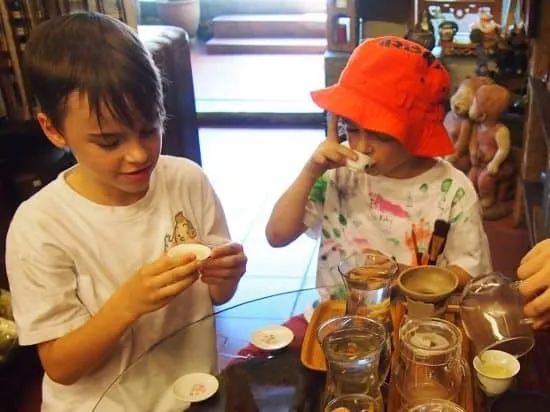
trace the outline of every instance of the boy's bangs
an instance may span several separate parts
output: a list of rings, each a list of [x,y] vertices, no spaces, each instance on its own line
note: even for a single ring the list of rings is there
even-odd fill
[[[107,114],[115,120],[136,131],[141,125],[152,125],[162,123],[164,119],[164,108],[161,97],[161,92],[155,87],[155,83],[148,79],[140,82],[139,78],[126,76],[116,76],[124,73],[117,70],[109,74],[104,73],[89,84],[81,84],[79,88],[80,93],[87,96],[90,109],[90,113],[96,114],[100,127]],[[159,75],[150,72],[149,76]]]
[[[150,54],[132,31],[122,23],[114,19],[100,15],[77,14],[65,16],[58,25],[47,22],[39,26],[33,34],[26,50],[26,72],[42,110],[51,117],[57,127],[62,128],[67,111],[68,98],[71,93],[76,92],[87,98],[90,109],[97,117],[99,122],[111,117],[130,128],[136,129],[146,124],[157,124],[164,120],[164,111],[162,83],[158,68],[155,65]]]

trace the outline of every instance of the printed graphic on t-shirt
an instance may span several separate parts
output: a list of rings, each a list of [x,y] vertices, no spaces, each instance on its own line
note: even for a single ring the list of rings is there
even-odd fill
[[[339,278],[337,267],[342,258],[366,249],[375,249],[394,257],[404,264],[416,264],[415,241],[419,252],[426,254],[429,245],[436,219],[442,219],[452,224],[461,224],[467,221],[464,212],[470,201],[466,202],[466,188],[451,167],[444,171],[446,175],[442,176],[441,169],[446,165],[440,164],[435,172],[422,176],[413,186],[407,187],[398,182],[391,184],[387,181],[366,178],[337,171],[327,172],[316,181],[309,195],[309,209],[315,218],[321,232],[318,272],[323,278],[321,284],[329,284]],[[464,254],[469,253],[466,246]],[[413,229],[415,233],[414,240],[412,233]]]
[[[183,212],[179,211],[174,217],[174,227],[172,233],[165,236],[164,247],[166,251],[175,246],[179,244],[195,240],[197,237],[197,233],[195,228],[192,222],[183,215]]]

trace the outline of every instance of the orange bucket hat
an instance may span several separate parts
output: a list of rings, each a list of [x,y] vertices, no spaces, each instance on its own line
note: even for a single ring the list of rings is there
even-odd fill
[[[360,44],[351,55],[341,75],[337,84],[311,93],[312,100],[321,108],[336,115],[348,119],[364,129],[385,134],[399,140],[410,153],[419,156],[444,156],[454,153],[454,147],[443,124],[445,112],[444,105],[449,96],[450,88],[450,76],[444,67],[428,50],[417,44],[399,37],[387,36],[367,40]]]

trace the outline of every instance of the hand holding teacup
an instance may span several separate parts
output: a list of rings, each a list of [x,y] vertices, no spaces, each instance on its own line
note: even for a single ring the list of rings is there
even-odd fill
[[[234,282],[240,280],[246,269],[247,259],[241,244],[234,242],[227,242],[212,248],[209,258],[203,262],[200,271],[202,281],[207,284],[215,285],[230,281]]]
[[[212,244],[206,245],[198,243],[183,243],[175,246],[168,251],[168,256],[178,256],[186,254],[193,254],[197,260],[201,261],[199,271],[202,281],[207,284],[219,284],[228,281],[238,281],[245,271],[246,267],[247,259],[244,253],[242,245],[224,240]]]

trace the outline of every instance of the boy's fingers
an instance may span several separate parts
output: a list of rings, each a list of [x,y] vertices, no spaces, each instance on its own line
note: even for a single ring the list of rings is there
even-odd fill
[[[522,262],[517,270],[517,274],[519,279],[527,279],[535,275],[540,272],[546,272],[545,265],[547,260],[547,256],[540,254],[530,256],[531,258]]]
[[[549,312],[550,306],[550,291],[547,289],[539,295],[533,299],[524,306],[524,312],[526,316],[531,317],[539,317]]]
[[[358,157],[355,151],[348,147],[341,144],[338,144],[336,150],[342,155],[346,158],[348,158],[352,160],[357,160]]]
[[[534,246],[522,259],[520,263],[523,264],[540,254],[545,252],[548,249],[550,249],[550,239],[545,239]]]
[[[163,300],[170,299],[179,294],[189,287],[193,283],[198,280],[199,276],[197,272],[197,274],[182,279],[166,285],[157,292],[159,298]]]
[[[172,256],[165,255],[153,262],[143,267],[142,275],[146,275],[153,276],[190,263],[196,260],[196,256],[192,253],[188,253],[178,256],[170,257]]]
[[[152,279],[153,285],[157,288],[161,288],[169,284],[174,283],[191,276],[195,276],[198,272],[201,262],[196,260],[189,263],[171,269],[156,276]]]
[[[327,139],[333,141],[338,142],[338,120],[336,115],[330,113],[328,114],[327,125]]]

